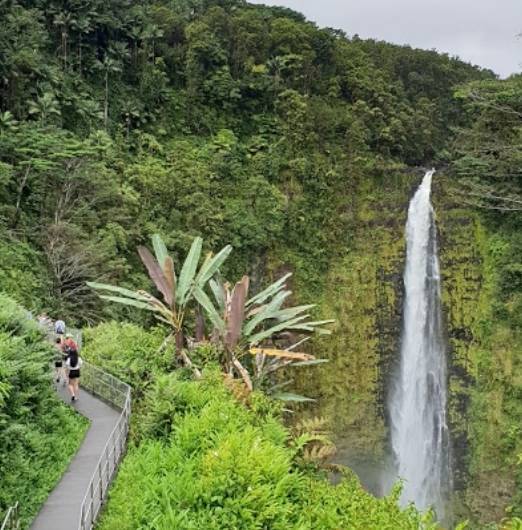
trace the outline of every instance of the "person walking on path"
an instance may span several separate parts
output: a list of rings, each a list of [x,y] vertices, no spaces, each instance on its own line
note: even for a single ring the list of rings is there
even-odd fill
[[[63,349],[62,339],[60,336],[55,339],[55,350],[56,348],[55,357],[55,363],[54,361],[55,369],[55,375],[56,381],[58,384],[63,377],[64,385],[66,377],[65,374],[64,363],[65,359]]]
[[[69,352],[66,362],[66,366],[68,369],[68,388],[71,395],[71,401],[76,401],[79,397],[79,389],[80,369],[83,362],[81,358],[78,353],[77,348]]]
[[[74,351],[78,352],[78,347],[76,343],[73,339],[73,335],[69,333],[65,335],[65,339],[63,343],[63,349],[64,353],[68,356],[70,352]]]
[[[56,320],[54,324],[54,329],[56,334],[59,335],[64,335],[65,333],[66,328],[65,323],[63,320]]]

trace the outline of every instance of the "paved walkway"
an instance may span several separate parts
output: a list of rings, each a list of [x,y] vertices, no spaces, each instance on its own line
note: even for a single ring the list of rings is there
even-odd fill
[[[80,398],[78,402],[72,403],[75,409],[90,420],[91,424],[83,442],[79,450],[62,477],[60,481],[50,495],[32,524],[31,530],[77,530],[80,517],[80,507],[101,454],[110,435],[119,418],[120,413],[84,390],[80,389]],[[70,397],[66,389],[59,383],[58,392],[64,401],[70,404]]]

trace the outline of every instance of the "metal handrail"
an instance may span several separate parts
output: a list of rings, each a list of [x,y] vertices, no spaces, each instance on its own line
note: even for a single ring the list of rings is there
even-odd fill
[[[121,414],[103,450],[89,484],[80,508],[79,530],[91,530],[102,507],[107,495],[109,487],[125,450],[131,411],[131,390],[130,386],[87,362],[82,364],[82,386],[112,405],[121,409]]]
[[[18,503],[17,501],[15,504],[8,509],[6,513],[2,524],[0,530],[17,530],[20,528],[19,524]]]
[[[120,416],[105,445],[97,464],[96,469],[92,476],[81,504],[78,530],[92,530],[97,517],[107,496],[108,490],[125,450],[131,414],[131,387],[110,374],[89,363],[84,361],[81,368],[82,374],[81,381],[84,388],[113,406],[121,410]],[[0,530],[19,530],[20,526],[19,513],[19,503],[17,503],[8,509],[1,526]],[[82,335],[81,330],[75,329],[69,329],[80,349],[82,345]],[[54,341],[54,331],[48,326],[41,325],[49,340]]]

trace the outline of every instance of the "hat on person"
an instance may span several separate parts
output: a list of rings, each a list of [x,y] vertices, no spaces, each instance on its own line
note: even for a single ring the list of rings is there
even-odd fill
[[[67,333],[66,336],[66,338],[70,338],[72,339],[73,337],[71,333]]]

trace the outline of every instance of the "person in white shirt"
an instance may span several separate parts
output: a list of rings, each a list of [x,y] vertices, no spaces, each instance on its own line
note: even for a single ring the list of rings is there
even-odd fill
[[[80,369],[83,362],[76,349],[72,349],[68,355],[66,362],[66,366],[68,370],[68,388],[71,395],[71,401],[77,401],[79,397],[79,389]]]

